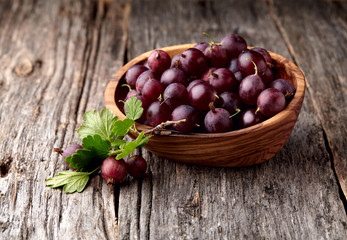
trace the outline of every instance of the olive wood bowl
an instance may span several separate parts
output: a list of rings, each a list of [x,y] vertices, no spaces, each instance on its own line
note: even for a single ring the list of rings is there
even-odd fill
[[[303,74],[297,66],[287,59],[275,53],[269,52],[273,60],[274,67],[276,68],[275,78],[283,78],[288,80],[292,83],[296,90],[294,97],[284,110],[272,117],[258,124],[247,128],[221,133],[198,133],[184,134],[170,130],[164,131],[159,135],[152,136],[145,148],[158,156],[184,163],[200,165],[226,167],[247,166],[261,163],[268,160],[277,154],[282,148],[290,134],[295,124],[301,109],[305,91],[305,79]],[[104,98],[106,107],[121,119],[125,118],[123,110],[123,103],[119,101],[124,99],[129,89],[120,86],[126,82],[124,78],[125,74],[129,68],[136,64],[141,64],[145,62],[152,51],[149,51],[133,59],[125,65],[115,74],[106,87]],[[182,52],[187,49],[192,47],[196,44],[186,44],[161,48],[166,51],[171,57]],[[152,127],[136,122],[136,126],[139,131],[145,131]],[[130,131],[128,134],[133,140],[138,135]]]

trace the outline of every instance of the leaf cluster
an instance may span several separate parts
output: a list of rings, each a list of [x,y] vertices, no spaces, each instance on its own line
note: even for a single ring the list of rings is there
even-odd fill
[[[131,154],[136,148],[144,146],[148,141],[150,136],[144,136],[144,132],[141,132],[135,140],[128,142],[123,137],[130,131],[137,131],[135,125],[135,120],[139,119],[143,113],[142,102],[135,97],[131,97],[126,103],[126,118],[122,120],[118,119],[109,109],[102,109],[100,113],[96,110],[92,111],[87,111],[84,115],[84,122],[77,131],[78,135],[82,140],[83,149],[79,149],[73,154],[65,159],[71,168],[77,171],[62,171],[53,178],[46,179],[46,185],[55,188],[63,187],[63,191],[67,193],[80,192],[85,188],[91,175],[98,170],[99,170],[103,160],[109,156],[116,155],[116,159],[119,160]]]

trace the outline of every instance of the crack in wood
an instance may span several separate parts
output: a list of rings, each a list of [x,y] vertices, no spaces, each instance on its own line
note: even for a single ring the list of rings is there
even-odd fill
[[[328,140],[326,132],[323,126],[322,125],[322,130],[325,147],[325,148],[328,153],[331,165],[331,168],[332,170],[337,183],[340,200],[342,201],[346,215],[347,215],[347,200],[339,181],[338,176],[335,169],[334,164],[334,160],[333,153]]]
[[[128,50],[129,46],[129,26],[131,11],[132,10],[131,1],[129,2],[127,2],[124,8],[124,17],[125,15],[123,22],[123,30],[124,34],[123,37],[123,41],[125,44],[125,46],[123,54],[123,65],[124,65],[128,62],[129,58],[128,54],[129,54]]]
[[[136,205],[137,207],[137,238],[140,239],[140,218],[141,212],[142,196],[142,179],[139,179],[137,184],[138,192]]]
[[[125,65],[128,61],[128,39],[126,39],[125,46],[123,54],[123,65]]]
[[[115,210],[116,224],[116,228],[118,228],[118,224],[119,212],[119,204],[120,188],[120,184],[116,184],[114,187],[114,200]]]
[[[153,188],[152,171],[150,170],[148,171],[149,177],[150,188],[149,191],[149,201],[148,218],[148,223],[146,227],[147,229],[147,239],[150,239],[150,234],[151,230],[150,226],[152,213],[153,195]]]

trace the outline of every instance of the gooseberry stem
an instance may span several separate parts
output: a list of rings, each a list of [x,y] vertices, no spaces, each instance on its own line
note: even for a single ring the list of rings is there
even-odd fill
[[[214,40],[208,33],[204,32],[203,33],[203,34],[210,38],[211,42],[214,43],[216,42]]]
[[[213,45],[216,44],[214,40],[208,33],[204,32],[203,33],[203,34],[209,37],[211,41],[210,44],[210,49],[212,52],[213,48]]]
[[[216,78],[220,77],[217,75],[219,74],[213,73],[215,72],[210,72],[210,75]]]
[[[209,105],[210,110],[214,113],[216,113],[214,104],[212,103],[214,102],[210,102]]]
[[[230,116],[228,117],[231,118],[235,116],[242,111],[240,110],[242,109],[236,109],[237,111],[233,114]]]
[[[248,60],[252,62],[254,66],[255,71],[254,75],[258,75],[258,70],[256,65],[253,60],[249,59],[251,58],[246,58],[246,60]]]
[[[126,84],[123,84],[120,86],[124,87],[125,87],[125,86],[129,88],[129,91],[132,90],[130,85]]]
[[[158,99],[158,101],[162,102],[161,105],[164,101],[162,103],[163,98],[162,95],[163,94],[160,94],[157,99]]]
[[[101,166],[98,167],[91,172],[88,173],[88,175],[91,175],[95,172],[101,168]]]

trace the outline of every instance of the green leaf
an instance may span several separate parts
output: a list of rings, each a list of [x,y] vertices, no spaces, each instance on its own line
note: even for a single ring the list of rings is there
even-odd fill
[[[116,159],[119,160],[125,157],[131,153],[136,149],[137,145],[136,141],[131,141],[133,142],[127,142],[129,143],[125,144],[124,148],[123,148],[121,153],[116,156]]]
[[[149,136],[144,138],[143,139],[144,133],[145,132],[141,132],[138,137],[134,141],[126,143],[122,149],[119,149],[122,151],[116,157],[117,160],[121,159],[132,153],[137,147],[140,147],[144,145],[148,142],[149,138]]]
[[[132,120],[136,120],[140,118],[143,112],[142,103],[142,102],[135,97],[133,96],[134,97],[130,97],[130,99],[126,101],[126,114],[127,118]]]
[[[82,172],[64,171],[60,171],[54,178],[50,178],[46,180],[46,185],[50,187],[55,188],[63,187],[63,191],[66,193],[82,192],[86,186],[89,180],[89,177],[90,173],[88,172]]]
[[[110,110],[106,109],[102,109],[100,114],[97,110],[91,111],[87,111],[84,115],[84,122],[77,131],[80,138],[82,139],[88,136],[98,135],[102,138],[110,142],[116,138],[114,133],[112,129],[113,127],[114,122],[118,119]]]
[[[126,143],[126,140],[121,139],[117,139],[111,142],[111,147],[114,148],[121,148],[119,147]]]
[[[116,120],[118,121],[114,122],[113,127],[114,134],[120,136],[125,136],[133,125],[134,125],[134,120],[125,118],[127,119],[121,120]]]
[[[82,139],[82,143],[83,149],[79,149],[73,154],[65,159],[66,162],[70,163],[70,167],[74,169],[79,172],[84,171],[90,170],[101,165],[102,161],[107,157],[108,157],[108,153],[110,148],[109,143],[98,135],[88,136]]]
[[[149,139],[151,136],[146,136],[148,137],[143,138],[138,142],[137,143],[137,147],[142,147],[146,145],[148,143]]]
[[[137,142],[141,141],[144,135],[144,131],[142,131],[138,136],[135,141]]]
[[[123,149],[128,142],[126,140],[123,144],[119,145],[119,149]]]

